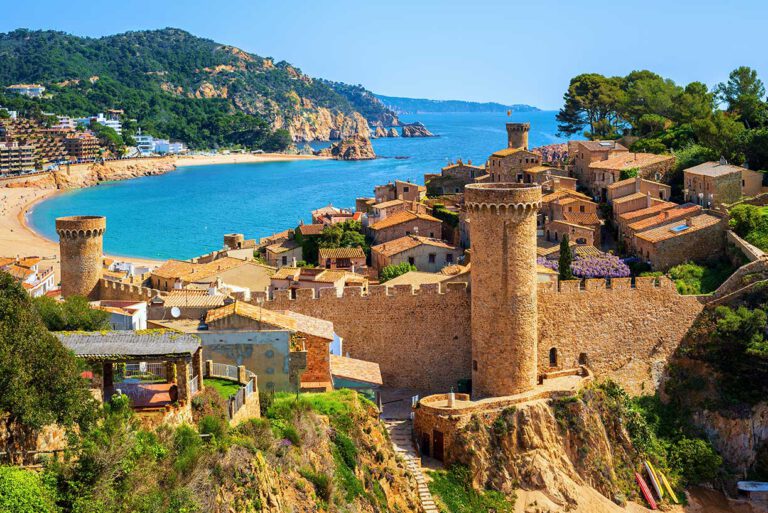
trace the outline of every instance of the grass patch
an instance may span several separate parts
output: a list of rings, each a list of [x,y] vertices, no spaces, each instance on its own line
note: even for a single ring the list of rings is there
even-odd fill
[[[204,382],[204,386],[213,388],[222,398],[227,399],[238,391],[242,387],[237,383],[232,381],[216,378],[205,378]]]
[[[432,479],[429,484],[429,488],[439,506],[441,511],[447,513],[511,513],[514,508],[514,500],[499,492],[490,490],[478,491],[473,488],[470,481],[469,471],[466,467],[459,465],[454,465],[447,471],[442,470],[429,472]]]
[[[689,262],[673,267],[669,270],[669,276],[675,282],[677,289],[680,294],[690,295],[707,294],[714,292],[735,270],[733,266],[727,261],[718,261],[705,265],[700,265]]]
[[[359,396],[352,390],[345,389],[324,393],[301,394],[297,400],[295,393],[276,393],[272,404],[267,411],[267,418],[291,420],[296,411],[312,410],[320,414],[328,416],[333,427],[338,430],[347,433],[351,431],[354,425],[355,401],[366,401],[363,397]]]

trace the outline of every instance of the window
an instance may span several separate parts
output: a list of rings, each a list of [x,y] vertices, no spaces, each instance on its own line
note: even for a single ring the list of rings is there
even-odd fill
[[[411,232],[409,231],[404,232],[406,233],[406,237],[407,236],[411,235]]]
[[[434,238],[434,232],[430,232],[429,235],[430,238]]]
[[[428,256],[428,262],[431,264],[435,263],[436,259],[436,254],[434,253],[430,253]]]
[[[282,256],[282,265],[287,265],[287,256]]]
[[[408,188],[407,186],[403,188],[403,192],[405,193],[409,192],[409,186]]]
[[[549,354],[549,366],[552,367],[557,367],[558,365],[558,359],[557,348],[552,348],[550,349]]]
[[[446,255],[446,262],[450,264],[451,263],[453,263],[453,254],[449,253],[447,254]]]
[[[478,369],[478,364],[476,360],[473,360],[473,371],[477,371]]]
[[[415,265],[415,261],[414,257],[408,257],[408,260],[409,264],[414,265]]]
[[[579,211],[582,213],[586,212],[585,211],[585,207],[584,205],[580,205],[579,207]]]
[[[580,353],[578,361],[580,365],[587,365],[588,363],[588,358],[587,353],[581,352],[583,353]]]

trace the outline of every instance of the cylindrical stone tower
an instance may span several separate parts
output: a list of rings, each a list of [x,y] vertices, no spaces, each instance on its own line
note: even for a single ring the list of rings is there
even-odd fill
[[[465,207],[470,220],[470,233],[472,257],[471,287],[472,390],[475,398],[512,395],[531,389],[537,384],[537,344],[538,340],[537,309],[536,241],[537,229],[536,217],[541,204],[541,187],[533,184],[489,183],[466,185],[465,190]]]
[[[508,148],[521,148],[527,150],[528,148],[528,136],[530,125],[530,123],[506,123],[506,128],[508,136]]]
[[[56,231],[60,238],[61,268],[61,282],[62,296],[82,295],[91,299],[96,299],[98,282],[102,276],[103,235],[106,228],[106,218],[99,216],[73,216],[56,218]]]

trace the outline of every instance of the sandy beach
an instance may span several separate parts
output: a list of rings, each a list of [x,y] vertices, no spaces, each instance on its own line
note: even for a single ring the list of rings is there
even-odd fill
[[[263,154],[241,154],[219,155],[200,155],[178,156],[176,162],[176,166],[190,166],[220,164],[269,162],[276,161],[311,160],[325,160],[329,157],[321,157],[310,155],[297,155],[274,153],[265,153]]]

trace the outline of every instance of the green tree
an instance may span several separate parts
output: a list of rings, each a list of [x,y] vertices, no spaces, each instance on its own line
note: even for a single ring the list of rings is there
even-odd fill
[[[620,180],[624,180],[630,178],[634,178],[638,176],[639,168],[635,167],[636,168],[622,169],[620,172]]]
[[[616,77],[607,78],[601,75],[592,73],[579,75],[571,80],[567,91],[564,96],[564,105],[557,115],[558,129],[563,134],[570,135],[579,134],[586,126],[589,130],[584,134],[591,139],[614,138],[618,135],[618,129],[623,125],[617,111],[624,101],[625,94],[622,89],[623,79]]]
[[[744,151],[745,157],[750,169],[759,170],[768,170],[768,128],[752,129],[747,132],[744,147]]]
[[[0,418],[11,435],[8,446],[16,444],[29,447],[39,429],[54,423],[68,427],[76,423],[85,427],[92,418],[94,402],[84,381],[80,376],[79,366],[74,356],[66,350],[59,340],[47,331],[25,290],[8,273],[0,272],[0,414]]]
[[[416,266],[407,262],[403,262],[399,264],[392,264],[384,267],[381,271],[379,277],[381,283],[383,283],[399,276],[408,272],[417,270]]]
[[[717,85],[715,89],[719,101],[725,103],[729,112],[737,115],[747,128],[755,128],[762,125],[765,121],[766,115],[766,105],[764,100],[766,92],[763,82],[759,79],[756,70],[745,66],[741,66],[730,73],[728,81]]]
[[[700,439],[683,438],[671,446],[670,454],[670,462],[673,467],[681,469],[686,484],[698,484],[712,481],[717,476],[719,469],[723,463],[722,458],[718,455],[707,441]]]
[[[693,123],[693,129],[698,141],[704,146],[710,148],[718,155],[738,164],[744,162],[744,148],[745,130],[744,125],[733,116],[719,110],[710,118],[698,120]]]
[[[113,154],[118,156],[122,155],[125,145],[123,138],[112,128],[101,124],[97,122],[93,122],[90,126],[91,130],[98,139],[100,144],[110,150]]]
[[[0,511],[11,513],[55,513],[60,511],[56,504],[56,492],[42,479],[42,475],[33,471],[15,467],[0,466]]]
[[[564,234],[561,241],[560,245],[558,266],[559,272],[559,280],[568,280],[573,279],[573,275],[571,267],[572,261],[572,253],[569,244],[569,238],[567,234]]]
[[[741,237],[746,237],[751,233],[761,228],[765,223],[760,208],[753,205],[742,204],[734,207],[729,211],[729,226],[735,233]]]
[[[97,331],[109,329],[109,312],[92,308],[86,298],[81,296],[71,296],[60,302],[48,296],[40,296],[32,300],[33,305],[39,314],[48,330],[53,331]]]
[[[357,247],[361,247],[364,251],[368,252],[370,246],[362,232],[362,226],[360,222],[355,220],[348,220],[344,222],[325,227],[319,238],[318,245],[321,248]]]

